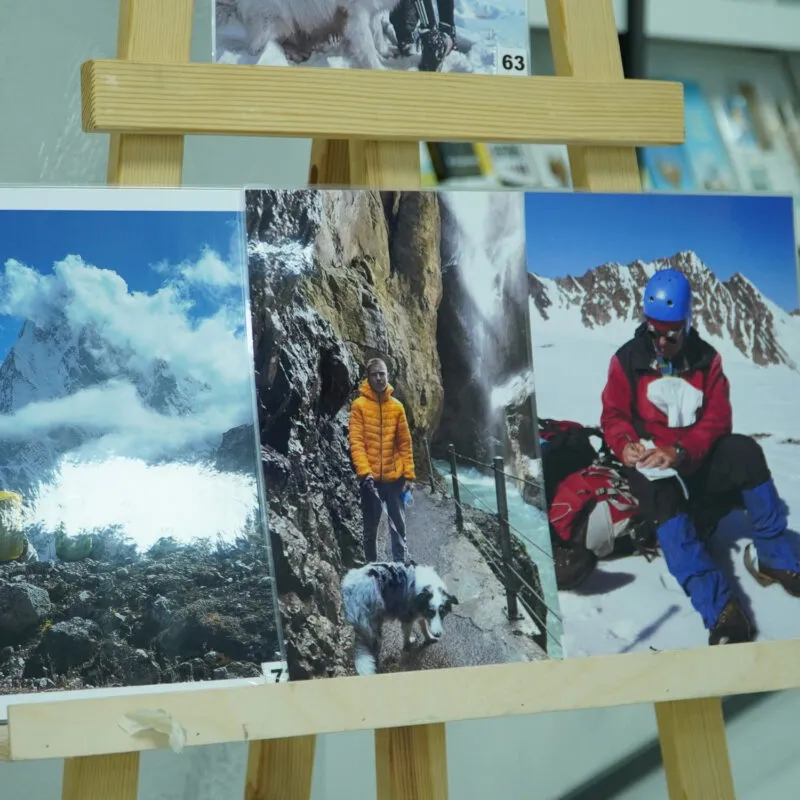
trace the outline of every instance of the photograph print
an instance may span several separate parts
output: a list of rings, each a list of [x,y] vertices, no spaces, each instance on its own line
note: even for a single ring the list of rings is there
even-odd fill
[[[213,61],[220,63],[416,71],[497,74],[508,69],[503,63],[528,74],[529,41],[526,0],[354,0],[214,0]]]
[[[22,694],[89,689],[123,691],[126,687],[260,679],[263,665],[283,662],[260,478],[250,342],[241,192],[208,190],[48,189],[0,189],[0,693],[5,699]]]
[[[642,194],[529,194],[526,201],[530,310],[542,468],[563,628],[564,657],[656,651],[800,637],[800,548],[798,544],[800,489],[800,422],[796,399],[800,390],[800,318],[792,198],[779,196]]]
[[[523,197],[522,193],[346,190],[248,190],[245,196],[256,392],[271,547],[291,680],[540,660],[558,656],[560,616],[547,524],[543,516],[530,351]]]

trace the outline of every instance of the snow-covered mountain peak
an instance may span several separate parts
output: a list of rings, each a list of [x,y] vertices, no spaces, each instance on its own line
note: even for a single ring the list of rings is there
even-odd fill
[[[11,414],[31,403],[54,400],[121,378],[133,384],[144,405],[161,414],[179,415],[189,413],[197,396],[205,387],[189,377],[180,378],[174,375],[164,359],[154,359],[144,362],[132,347],[110,342],[101,333],[92,320],[81,326],[74,325],[63,312],[53,313],[44,325],[27,319],[23,324],[18,337],[0,365],[0,414]]]
[[[760,366],[784,364],[795,370],[800,333],[797,316],[792,316],[766,298],[751,281],[738,272],[722,282],[694,251],[679,251],[673,255],[650,262],[638,260],[626,265],[612,262],[590,269],[579,276],[569,275],[552,279],[529,273],[529,291],[533,315],[544,322],[558,321],[574,330],[603,328],[614,323],[630,323],[632,327],[640,321],[643,292],[648,280],[656,271],[670,267],[680,270],[689,278],[694,293],[693,326],[720,351],[736,352]],[[533,331],[538,327],[534,318]]]

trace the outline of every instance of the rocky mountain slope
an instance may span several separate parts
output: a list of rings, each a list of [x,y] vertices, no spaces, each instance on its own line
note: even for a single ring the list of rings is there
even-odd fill
[[[277,628],[271,614],[272,589],[266,569],[265,543],[254,537],[251,543],[215,549],[186,546],[164,540],[142,557],[124,546],[70,563],[35,562],[28,564],[11,564],[0,566],[0,693],[22,693],[38,691],[259,677],[261,662],[279,660]]]

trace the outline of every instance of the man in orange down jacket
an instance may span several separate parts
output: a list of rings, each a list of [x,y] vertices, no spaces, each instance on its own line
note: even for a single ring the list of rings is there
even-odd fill
[[[349,427],[350,448],[353,464],[360,483],[360,495],[363,520],[364,551],[367,562],[377,562],[377,533],[383,509],[381,504],[386,503],[393,561],[408,562],[404,506],[404,495],[408,482],[415,481],[415,469],[412,451],[412,440],[403,403],[392,396],[394,388],[389,384],[386,363],[380,359],[372,359],[366,364],[367,376],[361,383],[358,396],[351,405]]]

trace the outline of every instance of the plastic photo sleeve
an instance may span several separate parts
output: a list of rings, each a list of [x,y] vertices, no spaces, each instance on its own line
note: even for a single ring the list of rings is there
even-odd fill
[[[800,637],[798,518],[800,423],[795,406],[800,384],[800,320],[792,197],[700,194],[606,195],[528,193],[526,201],[530,310],[539,433],[548,518],[563,625],[564,656],[648,652]]]
[[[271,679],[268,669],[285,662],[266,532],[254,399],[241,192],[212,190],[19,188],[0,190],[0,507],[0,689],[7,703],[20,695],[92,690],[96,693],[197,686],[204,682],[249,682]]]
[[[257,399],[270,531],[280,605],[284,618],[290,679],[475,666],[559,657],[560,634],[557,590],[541,494],[530,347],[523,194],[507,192],[401,192],[317,190],[273,191],[253,188],[246,191],[247,238]]]

